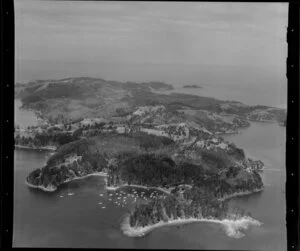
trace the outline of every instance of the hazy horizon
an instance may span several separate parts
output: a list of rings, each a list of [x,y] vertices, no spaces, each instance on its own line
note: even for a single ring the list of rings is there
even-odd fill
[[[246,89],[277,88],[279,92],[286,93],[286,61],[287,53],[286,32],[288,17],[288,3],[257,3],[161,2],[114,2],[54,1],[16,0],[15,5],[15,33],[16,82],[26,82],[39,79],[55,79],[84,76],[102,78],[107,80],[144,82],[149,81],[160,81],[177,86],[192,84],[241,87]]]

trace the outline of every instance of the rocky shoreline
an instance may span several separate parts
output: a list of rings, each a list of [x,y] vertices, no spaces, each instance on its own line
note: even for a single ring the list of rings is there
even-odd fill
[[[56,151],[57,147],[55,146],[51,146],[37,147],[31,146],[19,145],[15,145],[14,144],[15,148],[24,149],[41,150],[43,150]]]
[[[264,186],[263,188],[257,189],[255,189],[251,191],[242,191],[236,192],[230,195],[226,195],[219,199],[220,201],[224,201],[232,198],[237,197],[248,195],[250,195],[254,193],[258,193],[263,191],[264,190]]]
[[[50,185],[46,187],[41,185],[36,185],[30,184],[26,179],[25,183],[28,187],[32,188],[39,189],[46,192],[55,192],[57,189],[57,187]]]
[[[34,185],[28,182],[28,180],[26,180],[25,183],[28,187],[33,188],[39,189],[46,192],[53,192],[59,189],[59,186],[50,185],[46,187],[42,185]],[[107,173],[103,172],[94,172],[96,173],[91,173],[80,177],[76,177],[68,179],[62,182],[60,185],[65,184],[71,182],[75,180],[79,180],[84,179],[91,176],[96,176],[107,177]]]

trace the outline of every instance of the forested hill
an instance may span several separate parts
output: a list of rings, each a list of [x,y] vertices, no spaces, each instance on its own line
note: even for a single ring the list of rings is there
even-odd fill
[[[131,214],[131,226],[144,226],[150,218],[153,223],[167,215],[171,218],[184,216],[189,217],[224,217],[226,211],[220,200],[238,193],[250,193],[263,189],[263,183],[259,173],[263,168],[263,161],[250,159],[243,150],[216,135],[224,133],[236,133],[238,129],[250,126],[249,120],[271,122],[280,121],[281,116],[285,118],[285,110],[262,106],[248,106],[236,101],[223,101],[207,97],[175,93],[168,95],[158,93],[158,90],[171,90],[172,86],[158,82],[141,83],[109,81],[92,78],[68,78],[59,80],[43,80],[31,82],[25,85],[16,85],[16,97],[21,99],[25,108],[34,110],[44,119],[41,124],[25,129],[20,128],[15,131],[15,142],[22,147],[53,147],[58,148],[44,166],[33,171],[27,176],[26,181],[29,186],[47,191],[55,191],[61,184],[99,172],[106,175],[106,186],[111,187],[134,185],[169,189],[173,195],[160,203],[152,203],[142,206],[137,205]],[[166,215],[162,214],[153,218],[148,212],[160,212],[159,205],[166,211]],[[211,196],[199,197],[200,191]]]

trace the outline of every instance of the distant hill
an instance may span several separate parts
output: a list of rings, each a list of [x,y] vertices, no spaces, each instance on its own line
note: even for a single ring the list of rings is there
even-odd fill
[[[151,89],[160,90],[168,90],[172,89],[172,86],[159,82],[139,83],[129,82],[124,83],[115,81],[107,81],[103,79],[83,77],[81,78],[68,78],[56,80],[39,80],[30,82],[26,84],[16,84],[15,93],[15,97],[21,99],[23,103],[23,107],[41,111],[46,118],[53,117],[64,117],[74,119],[93,116],[94,117],[100,116],[105,117],[110,116],[115,113],[117,108],[127,108],[131,106],[128,101],[128,98],[138,95],[142,95],[145,96],[145,93],[151,93]]]
[[[57,120],[57,122],[76,120],[91,117],[98,117],[109,118],[120,114],[120,109],[125,114],[130,112],[138,106],[164,105],[167,108],[174,111],[183,110],[204,110],[218,114],[223,113],[236,115],[248,120],[259,121],[284,121],[287,112],[283,109],[273,108],[265,106],[248,106],[236,101],[223,101],[208,97],[202,97],[194,95],[175,93],[169,95],[156,93],[160,90],[169,90],[173,88],[171,85],[160,82],[147,82],[143,83],[127,82],[109,81],[99,78],[79,77],[81,78],[67,78],[55,80],[42,80],[32,81],[26,84],[16,84],[15,89],[15,97],[20,98],[23,104],[23,108],[31,109],[39,112],[43,118],[50,120]],[[154,94],[153,90],[157,91]]]
[[[184,85],[183,88],[204,88],[202,86],[198,85]]]

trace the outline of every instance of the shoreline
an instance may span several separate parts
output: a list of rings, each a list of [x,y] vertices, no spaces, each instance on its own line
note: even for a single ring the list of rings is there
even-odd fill
[[[168,195],[172,195],[171,190],[175,188],[173,186],[169,189],[167,189],[159,187],[151,187],[140,185],[129,185],[127,184],[119,186],[107,186],[107,179],[105,179],[105,189],[110,191],[114,191],[120,189],[129,187],[134,188],[140,188],[148,190],[148,189],[152,189],[160,191]],[[264,187],[259,189],[255,189],[251,191],[244,191],[236,192],[230,195],[222,196],[224,197],[217,199],[220,201],[224,201],[232,198],[237,197],[248,195],[252,195],[251,194],[260,192],[264,190]],[[77,176],[73,178],[64,181],[59,185],[68,183],[75,180],[79,180],[84,179],[88,177],[93,176],[107,177],[109,175],[105,172],[100,171],[100,172],[91,173],[84,176],[79,177]],[[50,186],[50,188],[42,186],[43,185],[36,185],[30,184],[26,179],[25,184],[30,187],[40,189],[47,192],[52,192],[56,191],[59,187]]]
[[[14,145],[15,148],[21,149],[25,149],[38,150],[45,150],[52,151],[56,151],[57,147],[53,146],[37,147],[28,146],[20,145]]]
[[[140,185],[131,185],[125,184],[127,185],[113,186],[106,186],[106,189],[109,190],[115,191],[116,190],[129,187],[138,188],[147,189],[145,190],[151,189],[155,189],[160,191],[169,195],[171,195],[171,192],[169,190],[159,187],[151,187]]]
[[[46,192],[53,192],[57,190],[57,187],[53,186],[43,187],[45,186],[39,185],[35,185],[31,184],[26,180],[25,179],[25,183],[28,187],[32,188],[39,189]]]
[[[232,198],[248,195],[250,195],[254,193],[262,192],[264,190],[264,186],[263,188],[257,189],[255,189],[251,191],[244,191],[236,192],[230,195],[226,195],[221,198],[217,199],[220,201],[224,201]]]
[[[177,219],[175,220],[173,219],[166,222],[161,221],[155,224],[150,225],[143,227],[130,227],[130,217],[131,216],[127,215],[121,225],[121,229],[123,233],[127,236],[132,237],[142,237],[148,234],[154,230],[160,227],[168,226],[181,225],[200,222],[215,223],[223,225],[225,229],[227,236],[234,238],[240,238],[246,235],[239,230],[246,230],[251,225],[256,226],[260,226],[264,224],[248,216],[244,216],[238,219],[233,219],[227,218],[222,220],[214,218],[204,218],[200,219],[196,218]]]
[[[39,189],[46,192],[52,192],[56,191],[59,187],[58,185],[57,187],[52,185],[51,185],[47,187],[40,185],[35,185],[31,184],[26,180],[25,179],[25,184],[30,187],[32,188]],[[96,172],[94,173],[88,174],[84,176],[80,177],[76,177],[71,179],[66,180],[59,185],[64,184],[65,184],[75,180],[78,180],[86,178],[92,176],[97,176],[106,177],[107,175],[107,173],[103,172]]]
[[[106,189],[109,190],[113,191],[124,188],[131,187],[146,189],[153,189],[158,190],[166,194],[171,195],[173,194],[168,190],[160,187],[150,187],[139,185],[122,185],[120,186],[107,186]],[[223,196],[223,197],[217,200],[222,201],[223,201],[236,197],[248,195],[252,195],[251,194],[260,192],[264,190],[264,186],[263,188],[257,189],[255,189],[251,191],[244,191],[236,192],[230,195]],[[174,187],[170,188],[173,189]]]
[[[107,175],[107,173],[103,172],[97,172],[89,174],[88,174],[84,176],[72,178],[72,179],[65,180],[65,181],[60,184],[65,184],[75,180],[79,180],[84,179],[91,176],[95,176],[106,177]]]

